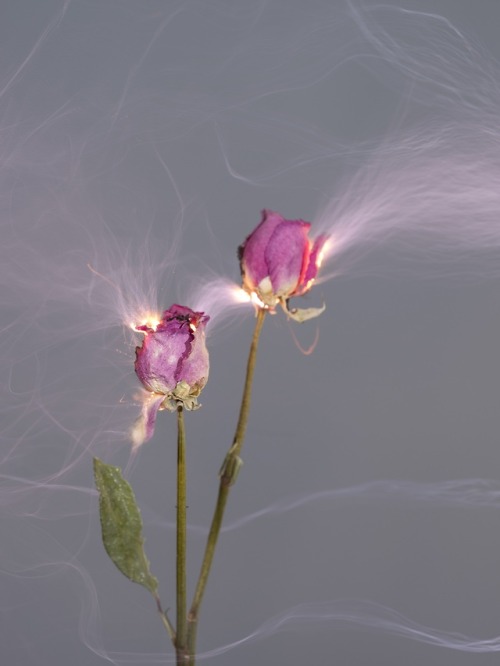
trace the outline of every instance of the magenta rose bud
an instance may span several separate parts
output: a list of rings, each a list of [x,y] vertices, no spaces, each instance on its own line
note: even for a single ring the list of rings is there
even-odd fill
[[[209,357],[205,342],[205,327],[210,318],[201,312],[195,312],[189,308],[174,304],[168,310],[164,311],[159,322],[155,324],[146,324],[134,327],[145,334],[142,345],[136,349],[135,371],[144,388],[142,413],[132,431],[133,444],[137,446],[150,439],[153,435],[157,412],[164,409],[175,410],[178,404],[182,404],[186,410],[192,410],[198,407],[197,399],[207,381],[209,372]]]
[[[317,275],[321,262],[323,250],[328,237],[322,234],[314,240],[309,239],[310,223],[300,220],[286,220],[280,214],[265,209],[262,214],[262,220],[255,230],[248,236],[238,251],[244,291],[255,295],[257,302],[272,311],[279,302],[290,317],[302,321],[317,316],[323,311],[325,307],[302,310],[288,308],[288,301],[291,297],[303,295],[311,288]]]

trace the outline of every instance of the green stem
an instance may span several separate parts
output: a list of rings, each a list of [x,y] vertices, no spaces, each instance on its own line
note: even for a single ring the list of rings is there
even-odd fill
[[[177,550],[176,573],[176,638],[175,643],[178,666],[186,664],[185,657],[187,635],[186,564],[186,481],[185,438],[183,407],[179,403],[177,410],[178,444],[177,475]]]
[[[244,440],[251,402],[251,391],[259,339],[266,312],[267,311],[259,308],[247,363],[246,376],[238,421],[232,445],[227,453],[219,474],[220,478],[219,490],[215,509],[207,541],[198,581],[188,616],[187,643],[187,652],[189,656],[189,665],[194,666],[195,660],[196,639],[199,611],[204,594],[224,514],[226,504],[230,489],[235,482],[242,463],[240,455]]]

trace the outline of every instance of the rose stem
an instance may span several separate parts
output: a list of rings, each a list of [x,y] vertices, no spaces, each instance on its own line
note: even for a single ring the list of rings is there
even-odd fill
[[[251,391],[259,339],[266,312],[266,309],[258,309],[255,327],[251,343],[247,364],[246,375],[239,417],[232,445],[227,454],[219,474],[220,478],[219,489],[216,505],[207,541],[198,581],[188,617],[187,644],[190,666],[194,666],[197,627],[199,611],[205,590],[224,514],[226,504],[230,489],[236,480],[237,474],[242,462],[239,456],[243,445],[250,408],[251,398]]]
[[[187,621],[186,582],[186,471],[185,448],[185,432],[183,410],[182,404],[178,404],[177,409],[178,448],[177,469],[177,542],[176,577],[176,645],[177,665],[185,665],[185,658],[187,634]]]

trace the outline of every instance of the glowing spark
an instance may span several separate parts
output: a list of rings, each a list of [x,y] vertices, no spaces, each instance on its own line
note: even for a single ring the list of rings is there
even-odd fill
[[[236,301],[242,303],[251,303],[257,307],[263,309],[270,309],[259,297],[254,291],[250,292],[250,293],[239,287],[235,287],[232,291],[232,293]]]
[[[232,294],[234,298],[237,302],[243,303],[247,303],[251,302],[251,298],[249,294],[244,290],[242,288],[238,287],[235,286],[231,291]]]
[[[330,237],[325,243],[318,254],[317,260],[316,264],[318,269],[320,268],[325,258],[333,248],[332,247],[332,243]]]
[[[250,300],[255,306],[260,308],[263,309],[269,309],[269,307],[260,299],[256,293],[252,291],[250,295]]]
[[[160,324],[160,320],[159,316],[155,313],[150,313],[139,322],[140,323],[132,322],[129,325],[134,331],[146,334],[151,331],[156,331],[159,324]]]

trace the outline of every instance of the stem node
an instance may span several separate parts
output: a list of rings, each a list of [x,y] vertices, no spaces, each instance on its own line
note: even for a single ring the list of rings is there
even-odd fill
[[[243,462],[240,456],[235,452],[237,449],[234,444],[226,456],[219,472],[219,476],[223,485],[229,487],[233,485],[236,481]]]

